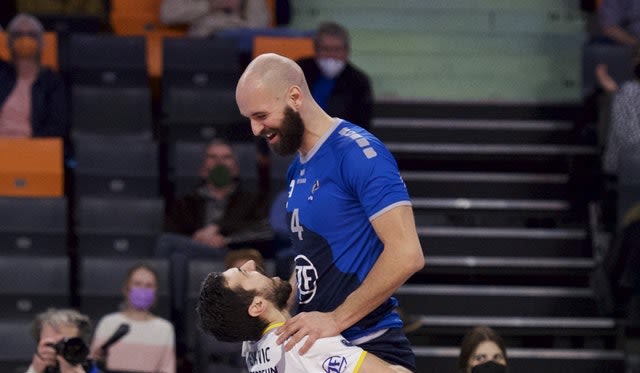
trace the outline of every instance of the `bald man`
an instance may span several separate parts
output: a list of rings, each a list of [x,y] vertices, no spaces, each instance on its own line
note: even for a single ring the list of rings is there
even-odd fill
[[[417,234],[410,199],[394,158],[382,143],[370,133],[355,124],[327,115],[313,99],[300,67],[291,60],[275,54],[264,54],[252,61],[239,80],[236,90],[236,99],[241,113],[249,118],[254,135],[263,137],[275,153],[282,155],[298,154],[289,167],[287,178],[289,186],[286,208],[290,235],[296,254],[292,285],[297,288],[297,314],[277,330],[278,343],[284,343],[287,351],[307,336],[298,352],[304,355],[318,338],[341,335],[353,343],[391,363],[401,365],[415,372],[415,358],[409,342],[402,331],[402,322],[395,310],[399,303],[391,296],[408,278],[424,266],[424,257]]]

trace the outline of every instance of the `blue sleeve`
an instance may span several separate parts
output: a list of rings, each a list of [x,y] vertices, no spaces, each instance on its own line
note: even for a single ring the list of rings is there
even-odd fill
[[[342,159],[341,166],[343,177],[351,191],[357,196],[367,215],[371,219],[388,207],[399,202],[409,204],[410,199],[405,185],[401,177],[396,161],[386,147],[376,138],[368,137],[354,138],[359,147],[352,146]]]

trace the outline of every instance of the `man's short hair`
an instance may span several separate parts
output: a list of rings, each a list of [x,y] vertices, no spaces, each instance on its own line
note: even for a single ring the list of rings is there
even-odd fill
[[[342,26],[334,22],[324,22],[319,24],[316,30],[314,40],[314,45],[317,50],[319,46],[319,41],[320,37],[325,35],[335,37],[341,39],[344,43],[348,51],[350,48],[350,36],[348,30]]]
[[[218,272],[211,272],[203,281],[197,306],[197,310],[201,329],[222,341],[229,342],[252,341],[259,340],[268,323],[259,317],[253,317],[247,312],[257,293],[255,290],[248,291],[241,288],[231,289],[222,273]]]
[[[91,338],[92,328],[91,321],[89,317],[73,309],[61,309],[51,308],[37,315],[32,325],[31,332],[35,340],[39,342],[42,329],[46,324],[55,329],[66,326],[67,327],[76,327],[78,330],[78,335],[88,346]]]

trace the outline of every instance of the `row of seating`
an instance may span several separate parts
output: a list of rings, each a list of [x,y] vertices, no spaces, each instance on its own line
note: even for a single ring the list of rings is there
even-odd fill
[[[294,30],[277,30],[266,29],[262,30],[247,30],[221,33],[222,38],[235,42],[235,53],[240,54],[248,54],[251,58],[270,51],[296,59],[314,55],[313,42],[311,37],[312,31],[301,32]],[[127,32],[116,34],[89,32],[87,34],[126,39],[133,38],[142,40],[142,50],[145,60],[145,70],[149,78],[160,78],[164,72],[165,54],[172,54],[171,50],[166,50],[166,40],[195,40],[178,31],[167,30],[147,29],[136,32]],[[46,31],[44,36],[41,60],[44,65],[56,70],[68,70],[73,62],[73,56],[66,54],[75,48],[74,35],[80,33],[72,33],[68,35],[62,35],[55,31]],[[6,60],[10,58],[6,31],[0,31],[0,58]]]
[[[169,320],[171,297],[169,283],[169,265],[166,259],[146,257],[118,258],[81,258],[77,273],[73,273],[68,259],[64,257],[38,256],[10,256],[3,254],[0,258],[0,339],[6,342],[0,344],[0,369],[4,372],[25,372],[36,346],[29,330],[34,316],[50,307],[74,307],[87,314],[95,324],[105,314],[117,311],[123,298],[121,289],[128,269],[136,263],[143,262],[151,264],[158,274],[157,300],[153,312]],[[188,290],[183,301],[192,312],[185,313],[184,318],[189,348],[193,350],[199,332],[195,323],[195,307],[201,283],[208,272],[224,270],[223,260],[207,259],[190,262],[188,268]],[[274,274],[274,263],[267,261],[267,271]],[[72,293],[77,293],[78,297],[76,304],[72,301]]]

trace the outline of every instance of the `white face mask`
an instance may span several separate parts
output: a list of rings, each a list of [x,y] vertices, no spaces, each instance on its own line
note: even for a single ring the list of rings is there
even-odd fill
[[[333,79],[342,72],[346,64],[345,61],[331,58],[318,58],[317,63],[322,73],[326,78]]]

